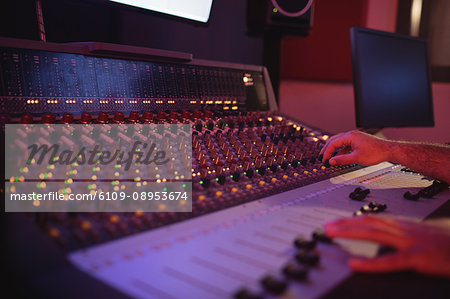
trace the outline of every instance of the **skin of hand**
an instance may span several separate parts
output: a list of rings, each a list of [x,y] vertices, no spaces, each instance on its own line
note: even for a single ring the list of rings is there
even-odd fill
[[[374,165],[387,160],[389,157],[389,141],[384,139],[379,138],[369,134],[354,130],[349,132],[337,134],[329,138],[327,142],[320,152],[324,156],[323,161],[329,159],[332,153],[337,150],[341,149],[336,156],[329,160],[330,165],[360,164],[363,165]]]
[[[338,134],[329,138],[319,154],[323,154],[323,162],[330,158],[333,152],[337,151],[337,154],[329,160],[329,165],[361,164],[359,165],[374,165],[384,161],[388,161],[400,164],[416,171],[426,176],[450,183],[450,145],[387,140],[355,130],[349,132]]]
[[[326,235],[332,238],[343,238],[365,240],[375,242],[395,248],[396,252],[388,253],[372,259],[355,258],[349,259],[349,265],[354,271],[361,272],[370,272],[374,273],[398,271],[403,270],[413,270],[420,273],[450,278],[450,218],[423,222],[413,222],[408,220],[396,219],[388,217],[372,216],[359,216],[361,217],[346,218],[331,222],[325,223],[325,231]]]

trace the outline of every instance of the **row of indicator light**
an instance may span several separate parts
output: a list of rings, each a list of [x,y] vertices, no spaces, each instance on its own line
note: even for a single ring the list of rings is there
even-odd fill
[[[204,101],[190,100],[191,105],[192,104],[198,104],[196,103],[212,105],[213,104],[236,104],[237,102],[236,100],[230,101],[232,100],[224,100],[226,101],[218,100],[214,100],[216,101],[210,100]],[[28,99],[26,104],[38,104],[40,100],[36,99]],[[46,101],[49,104],[57,104],[59,101],[56,99],[50,99]],[[74,104],[78,102],[75,100],[69,99],[71,100],[65,100],[65,103],[70,104]],[[83,100],[82,103],[87,104],[92,104],[94,100]],[[115,100],[114,103],[119,104],[123,104],[125,100]],[[139,100],[129,100],[128,103],[133,104],[137,104]],[[107,100],[100,100],[99,103],[102,104],[107,104],[110,102]],[[142,103],[147,104],[149,104],[153,102],[150,100],[142,100]],[[165,100],[156,100],[155,103],[159,104],[163,104]],[[175,104],[175,100],[167,100],[168,105],[169,104]]]

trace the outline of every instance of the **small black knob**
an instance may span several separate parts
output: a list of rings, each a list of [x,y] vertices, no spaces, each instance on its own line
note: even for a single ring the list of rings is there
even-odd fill
[[[224,185],[226,180],[226,179],[225,175],[222,174],[218,176],[217,179],[218,183],[222,185]]]
[[[248,290],[244,288],[245,289],[241,289],[234,294],[234,298],[237,299],[262,299],[262,296],[258,294],[253,293]]]
[[[308,269],[305,267],[291,263],[290,263],[283,268],[283,273],[289,278],[297,280],[305,280],[307,277],[308,273]]]
[[[262,167],[258,168],[258,172],[260,175],[264,175],[266,171],[266,168],[264,166],[260,166]]]
[[[316,244],[316,240],[307,240],[302,237],[299,237],[294,240],[294,245],[299,249],[311,250],[315,248]]]
[[[240,173],[239,171],[235,171],[232,175],[232,179],[236,182],[238,182],[240,179]]]
[[[312,233],[312,237],[314,241],[325,243],[332,243],[332,239],[325,235],[324,231],[321,229],[317,229]]]
[[[318,263],[320,259],[319,255],[317,253],[310,251],[302,250],[298,252],[295,257],[298,262],[305,265],[310,266],[316,266]]]
[[[261,283],[266,290],[270,293],[277,295],[281,295],[286,289],[288,284],[284,281],[279,280],[269,275],[264,277],[261,281]]]

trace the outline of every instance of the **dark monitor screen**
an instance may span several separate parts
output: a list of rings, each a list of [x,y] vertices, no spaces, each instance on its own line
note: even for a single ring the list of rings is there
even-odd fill
[[[434,124],[428,53],[426,40],[405,35],[396,34],[359,27],[350,28],[354,85],[356,122],[359,128],[409,127],[433,126]]]

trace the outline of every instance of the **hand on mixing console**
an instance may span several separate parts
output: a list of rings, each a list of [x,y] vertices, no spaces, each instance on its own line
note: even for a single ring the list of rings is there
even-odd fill
[[[386,217],[364,216],[359,217],[346,218],[331,222],[325,224],[325,232],[327,236],[332,237],[355,239],[372,241],[397,249],[392,253],[387,253],[372,259],[352,258],[349,262],[350,267],[355,271],[362,272],[388,272],[404,270],[413,270],[425,274],[442,276],[450,278],[450,219],[445,219],[433,220],[420,223]]]
[[[327,142],[320,152],[324,157],[324,161],[330,158],[334,151],[338,151],[336,155],[329,160],[330,165],[360,164],[363,165],[374,165],[389,159],[389,141],[356,130],[349,132],[338,134],[329,138]]]
[[[327,142],[320,152],[323,156],[323,161],[329,160],[329,165],[341,165],[350,164],[373,165],[386,161],[401,164],[422,174],[449,183],[450,181],[450,145],[387,140],[355,130],[349,132],[338,134],[329,138]],[[333,152],[335,154],[332,158]]]

